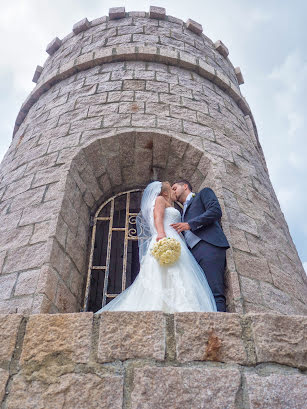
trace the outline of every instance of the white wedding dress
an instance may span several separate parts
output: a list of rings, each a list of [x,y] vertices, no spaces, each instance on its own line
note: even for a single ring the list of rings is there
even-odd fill
[[[208,312],[217,311],[215,301],[213,295],[202,270],[187,247],[183,238],[169,224],[181,222],[181,216],[179,211],[172,207],[166,207],[164,215],[164,227],[166,236],[174,238],[180,241],[181,247],[181,254],[179,259],[173,264],[169,266],[161,266],[158,262],[151,254],[150,250],[156,241],[156,231],[153,225],[151,227],[155,233],[152,237],[149,245],[148,250],[142,259],[140,266],[140,272],[132,285],[96,313],[107,311],[163,311],[167,313],[194,311],[199,311]]]

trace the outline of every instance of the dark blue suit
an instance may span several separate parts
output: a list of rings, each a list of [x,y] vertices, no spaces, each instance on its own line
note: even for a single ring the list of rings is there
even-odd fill
[[[226,263],[226,249],[230,247],[225,235],[220,224],[222,213],[218,200],[212,189],[208,188],[204,188],[188,202],[183,218],[183,221],[189,224],[192,232],[202,240],[191,249],[192,253],[204,272],[215,299],[218,311],[226,311],[226,301],[225,294],[224,275]]]

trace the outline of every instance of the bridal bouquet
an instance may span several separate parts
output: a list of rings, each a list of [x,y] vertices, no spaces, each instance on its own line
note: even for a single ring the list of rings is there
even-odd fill
[[[164,266],[167,265],[172,264],[177,261],[180,256],[181,252],[181,246],[178,240],[177,240],[173,238],[163,238],[154,244],[151,253],[157,260],[160,264]]]

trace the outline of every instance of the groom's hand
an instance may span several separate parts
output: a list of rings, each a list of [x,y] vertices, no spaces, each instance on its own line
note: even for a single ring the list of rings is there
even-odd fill
[[[179,222],[181,223],[177,223],[171,224],[171,228],[172,226],[178,233],[182,233],[181,232],[186,230],[190,230],[190,225],[188,223],[184,222]]]

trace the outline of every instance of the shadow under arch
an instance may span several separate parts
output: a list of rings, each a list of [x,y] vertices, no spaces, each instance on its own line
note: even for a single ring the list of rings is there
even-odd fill
[[[89,248],[91,227],[90,220],[102,203],[112,196],[133,189],[142,189],[152,180],[167,180],[171,182],[179,178],[184,178],[190,180],[195,192],[206,186],[217,189],[212,162],[202,149],[191,141],[184,140],[180,135],[159,132],[133,131],[110,134],[101,138],[97,134],[97,139],[82,147],[72,160],[68,169],[62,203],[57,223],[56,231],[60,231],[62,223],[67,226],[68,232],[64,247],[55,234],[55,251],[61,251],[64,262],[71,264],[71,270],[66,284],[68,293],[72,293],[71,301],[67,300],[65,312],[77,311],[82,309],[87,275],[87,266],[89,259]]]

